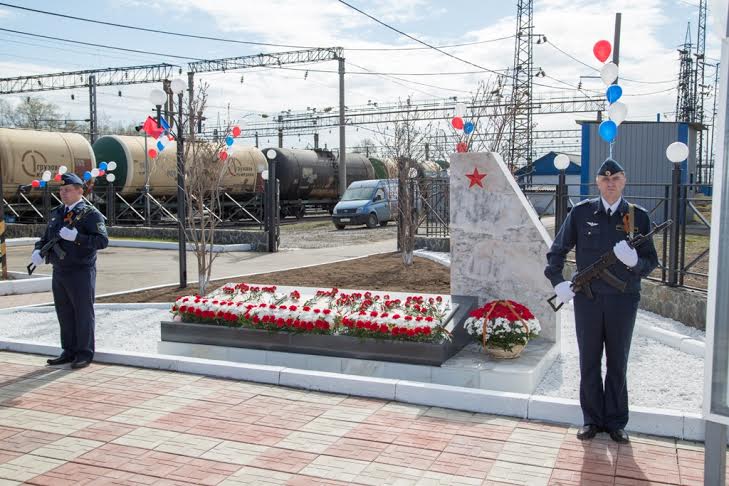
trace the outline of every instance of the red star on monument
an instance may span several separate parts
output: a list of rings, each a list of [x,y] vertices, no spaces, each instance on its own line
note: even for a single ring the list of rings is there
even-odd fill
[[[479,173],[477,168],[474,168],[474,172],[470,174],[466,174],[466,175],[470,180],[469,188],[474,187],[472,186],[477,185],[483,188],[482,181],[487,175],[488,174],[481,174]]]

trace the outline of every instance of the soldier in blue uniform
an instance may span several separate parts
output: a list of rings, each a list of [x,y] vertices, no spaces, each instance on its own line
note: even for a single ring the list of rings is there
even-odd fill
[[[586,440],[605,430],[615,442],[627,443],[629,439],[624,429],[629,417],[626,375],[631,340],[640,297],[641,278],[650,274],[658,266],[658,259],[652,239],[634,250],[627,243],[628,232],[647,234],[651,229],[651,221],[645,209],[627,202],[622,196],[626,181],[624,170],[615,160],[608,158],[599,168],[596,180],[601,197],[585,200],[574,206],[557,234],[548,254],[545,274],[554,287],[559,301],[565,303],[574,299],[576,331],[580,360],[580,401],[584,422],[577,434],[577,439]],[[576,262],[578,271],[592,264],[603,254],[612,250],[619,261],[608,270],[627,284],[624,293],[602,280],[593,281],[591,287],[595,299],[590,299],[582,292],[576,295],[572,290],[571,282],[563,278],[565,256],[576,247]],[[603,348],[606,356],[607,370],[604,385],[601,374]]]
[[[94,310],[96,271],[96,251],[108,247],[108,237],[103,217],[95,208],[86,204],[82,198],[83,192],[83,181],[75,174],[67,173],[62,175],[61,185],[59,191],[63,204],[51,211],[50,220],[44,235],[36,245],[31,257],[33,264],[51,263],[53,265],[52,286],[55,307],[60,326],[62,354],[47,361],[49,365],[58,365],[68,363],[75,369],[88,366],[94,358],[95,344],[94,336],[95,322]],[[60,236],[57,246],[66,254],[62,259],[55,251],[49,251],[45,260],[41,254],[40,249],[57,235]]]

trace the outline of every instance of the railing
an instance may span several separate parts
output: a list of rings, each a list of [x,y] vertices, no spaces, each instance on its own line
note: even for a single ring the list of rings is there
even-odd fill
[[[710,212],[710,200],[699,193],[695,185],[676,183],[681,177],[675,178],[672,184],[626,184],[624,192],[626,199],[643,207],[647,210],[653,222],[658,223],[669,219],[673,220],[673,225],[654,238],[659,257],[659,268],[648,278],[671,286],[688,288],[706,292],[708,284],[708,262],[710,226],[709,217],[702,212],[701,207]],[[598,196],[599,192],[595,184],[555,185],[555,233],[558,231],[572,206],[585,198]],[[571,188],[578,188],[579,196],[569,195]]]
[[[450,182],[449,178],[441,177],[435,178],[423,177],[410,179],[411,188],[410,193],[413,198],[414,217],[416,218],[416,234],[432,237],[449,237],[449,196]]]

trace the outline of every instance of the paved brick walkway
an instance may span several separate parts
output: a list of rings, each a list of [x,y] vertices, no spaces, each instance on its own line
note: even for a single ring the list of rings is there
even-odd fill
[[[315,484],[480,485],[524,484],[529,485],[615,485],[702,484],[703,448],[697,444],[652,437],[634,437],[631,445],[619,446],[603,436],[585,444],[577,441],[571,428],[501,417],[314,392],[168,372],[96,364],[79,371],[47,368],[43,357],[0,352],[0,485],[23,484],[62,486],[98,484],[133,485],[311,485]]]

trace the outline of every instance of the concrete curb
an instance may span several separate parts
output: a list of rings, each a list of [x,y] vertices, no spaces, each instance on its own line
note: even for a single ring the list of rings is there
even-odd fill
[[[180,247],[176,241],[158,241],[136,240],[114,238],[110,238],[109,243],[109,247],[121,247],[150,249],[169,250],[176,250]],[[217,253],[246,251],[252,251],[252,244],[226,244],[228,245],[215,244],[212,251]],[[31,246],[40,239],[25,236],[24,238],[14,238],[6,240],[6,246],[10,247],[21,246]],[[189,243],[185,246],[188,251],[194,250],[194,244]]]
[[[10,238],[6,239],[6,247],[28,246],[32,246],[40,239],[33,237],[23,237],[19,238]]]
[[[639,324],[636,328],[636,334],[653,339],[663,344],[687,353],[701,358],[705,358],[705,344],[704,342],[682,334],[654,326],[647,326]]]
[[[386,379],[304,370],[277,366],[255,365],[169,355],[137,353],[122,351],[98,350],[94,360],[104,363],[172,371],[271,384],[326,392],[379,398],[427,406],[434,406],[480,413],[487,413],[578,426],[583,424],[579,404],[576,400],[515,393],[501,392],[402,380]],[[700,414],[670,410],[631,406],[631,414],[628,431],[702,442],[704,435],[704,422]],[[59,352],[59,347],[16,340],[5,339],[0,341],[0,350],[23,353],[56,356]]]
[[[179,246],[178,242],[165,242],[155,241],[135,240],[115,239],[111,238],[109,241],[109,247],[116,247],[139,248],[147,249],[170,250],[178,250]],[[252,244],[230,244],[226,245],[214,244],[211,250],[216,253],[252,251]],[[186,251],[191,251],[195,249],[195,245],[189,242],[186,246]]]
[[[51,291],[52,285],[52,276],[38,273],[31,277],[24,272],[8,271],[11,280],[0,281],[0,296],[9,295],[15,295],[45,292]]]

